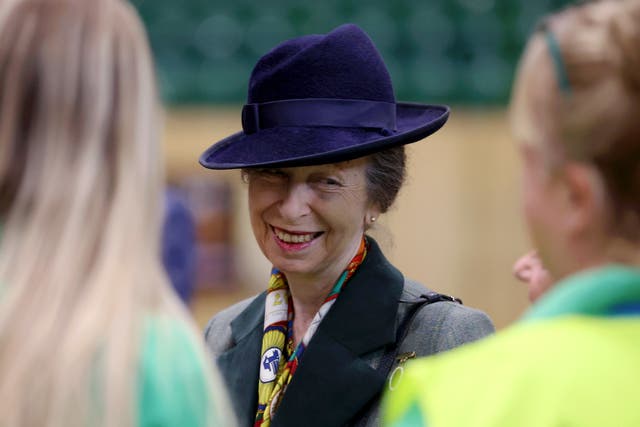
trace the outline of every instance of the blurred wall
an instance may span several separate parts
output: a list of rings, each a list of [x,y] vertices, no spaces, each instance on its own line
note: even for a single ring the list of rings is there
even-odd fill
[[[460,297],[468,305],[478,307],[490,314],[498,327],[503,327],[517,319],[527,305],[525,288],[511,277],[511,267],[514,260],[529,247],[519,210],[519,166],[516,150],[510,138],[505,111],[501,109],[467,109],[454,107],[451,118],[443,129],[426,140],[409,146],[409,178],[391,212],[383,216],[372,234],[376,237],[393,263],[407,276],[418,280],[433,289]],[[200,323],[222,307],[265,288],[268,279],[269,265],[259,251],[252,236],[247,213],[245,185],[240,181],[239,171],[211,171],[201,168],[197,163],[198,155],[213,142],[240,129],[240,106],[221,108],[173,108],[166,114],[164,142],[169,179],[176,180],[189,176],[223,180],[231,184],[233,197],[233,238],[236,268],[237,288],[232,293],[200,295],[194,302],[195,315]]]

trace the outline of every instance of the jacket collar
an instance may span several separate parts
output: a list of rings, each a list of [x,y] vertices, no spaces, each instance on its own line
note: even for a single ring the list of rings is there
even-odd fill
[[[396,328],[395,323],[399,300],[403,289],[404,277],[383,255],[377,243],[372,238],[367,237],[369,244],[368,254],[362,264],[344,288],[336,302],[319,327],[322,331],[356,355],[362,355],[389,343],[395,342]],[[309,345],[308,352],[313,341]]]
[[[379,247],[372,238],[368,238],[369,248],[366,258],[342,291],[336,302],[323,320],[309,344],[276,414],[272,423],[273,427],[300,425],[302,419],[305,426],[343,425],[359,412],[382,388],[386,380],[386,373],[379,373],[370,366],[370,359],[367,355],[396,341],[396,317],[404,280],[402,274],[386,260]],[[257,383],[264,311],[265,294],[263,293],[250,304],[231,324],[233,340],[237,344],[218,358],[218,363],[226,380],[241,426],[252,425],[257,403]]]

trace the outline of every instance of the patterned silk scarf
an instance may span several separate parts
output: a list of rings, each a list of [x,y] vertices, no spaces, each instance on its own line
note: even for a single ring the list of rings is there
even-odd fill
[[[357,253],[340,276],[318,312],[314,317],[304,336],[295,349],[293,339],[293,321],[294,317],[293,306],[286,277],[277,269],[272,269],[265,305],[264,330],[263,336],[258,387],[258,407],[254,427],[269,427],[272,418],[287,387],[296,371],[298,364],[308,344],[324,317],[336,300],[342,288],[355,272],[366,256],[367,250],[367,243],[364,235]]]

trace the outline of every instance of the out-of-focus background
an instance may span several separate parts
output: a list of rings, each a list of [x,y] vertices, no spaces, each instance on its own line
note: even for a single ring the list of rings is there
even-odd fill
[[[525,41],[541,16],[568,3],[560,0],[325,0],[319,1],[275,0],[260,2],[252,0],[133,0],[148,28],[166,109],[164,143],[168,181],[164,257],[172,280],[202,326],[216,311],[266,288],[270,267],[254,242],[247,215],[246,190],[237,171],[209,171],[196,163],[201,152],[214,142],[241,129],[240,114],[251,70],[258,58],[283,40],[308,33],[325,33],[345,22],[357,23],[373,38],[390,71],[398,100],[450,104],[453,115],[443,129],[423,142],[409,145],[409,179],[392,211],[384,216],[373,233],[393,263],[407,275],[439,291],[461,297],[466,304],[487,311],[500,329],[514,321],[528,306],[525,287],[514,280],[510,270],[515,259],[530,248],[519,208],[519,165],[516,150],[510,136],[506,108],[517,61]]]

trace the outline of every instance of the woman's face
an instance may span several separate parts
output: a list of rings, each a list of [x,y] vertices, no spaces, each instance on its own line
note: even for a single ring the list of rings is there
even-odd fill
[[[249,210],[254,235],[263,253],[275,267],[285,273],[290,281],[296,275],[316,280],[334,281],[356,253],[368,218],[377,213],[367,199],[366,178],[367,157],[351,161],[325,165],[267,169],[249,172]]]
[[[558,223],[555,210],[553,181],[549,174],[542,154],[538,148],[527,144],[522,144],[520,148],[522,163],[522,208],[534,245],[538,249],[543,260],[547,260],[548,246],[555,246],[554,237],[559,236],[554,226]]]
[[[545,268],[555,273],[555,263],[561,262],[564,257],[563,250],[563,235],[562,222],[558,218],[562,212],[562,186],[554,171],[558,161],[550,141],[555,138],[553,130],[555,125],[554,116],[550,111],[549,94],[553,89],[550,82],[555,82],[554,72],[548,56],[546,45],[541,37],[536,37],[528,45],[520,65],[511,101],[511,112],[512,126],[518,146],[522,168],[521,183],[522,209],[532,241]]]

